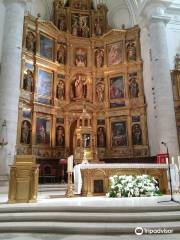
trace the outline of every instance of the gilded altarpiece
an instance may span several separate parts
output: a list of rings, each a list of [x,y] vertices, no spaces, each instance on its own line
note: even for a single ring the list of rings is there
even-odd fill
[[[24,29],[21,79],[17,147],[18,154],[34,154],[40,159],[50,160],[64,158],[75,152],[73,140],[78,120],[83,110],[84,103],[91,118],[91,127],[96,134],[95,143],[99,160],[142,157],[147,157],[149,154],[146,119],[146,104],[144,99],[143,79],[142,75],[143,67],[140,50],[140,30],[138,26],[128,29],[117,30],[109,29],[107,22],[107,7],[103,4],[99,4],[95,10],[91,0],[77,1],[67,1],[66,6],[61,0],[55,0],[54,5],[54,23],[37,19],[30,16],[25,17]]]

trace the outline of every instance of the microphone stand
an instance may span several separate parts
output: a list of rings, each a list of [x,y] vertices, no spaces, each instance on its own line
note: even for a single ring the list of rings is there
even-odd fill
[[[175,200],[173,197],[172,181],[171,175],[170,164],[169,152],[168,147],[166,143],[162,142],[162,144],[166,147],[168,162],[168,172],[169,176],[170,190],[170,200],[163,201],[159,201],[158,203],[169,202],[174,202],[180,204],[180,202]]]

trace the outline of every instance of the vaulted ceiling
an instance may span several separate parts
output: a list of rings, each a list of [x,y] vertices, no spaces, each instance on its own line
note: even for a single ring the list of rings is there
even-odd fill
[[[127,27],[130,27],[138,23],[138,20],[139,14],[142,8],[146,3],[152,1],[152,2],[156,0],[153,0],[93,0],[95,7],[98,2],[102,2],[106,4],[108,8],[109,9],[108,14],[109,25],[113,28],[120,28],[123,24]],[[29,12],[36,17],[38,13],[40,13],[43,19],[51,19],[53,11],[52,10],[52,6],[53,0],[33,0],[31,4],[30,2],[27,7],[27,12]],[[158,2],[162,1],[170,3],[174,4],[172,5],[173,10],[180,7],[180,0],[157,0],[155,1]],[[66,1],[68,0],[63,0]]]

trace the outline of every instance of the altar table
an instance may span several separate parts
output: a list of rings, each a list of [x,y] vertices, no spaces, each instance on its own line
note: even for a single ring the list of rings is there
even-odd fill
[[[109,185],[109,178],[114,175],[140,175],[147,174],[154,177],[158,180],[159,184],[160,191],[165,194],[168,193],[168,164],[79,164],[74,167],[74,179],[75,191],[77,194],[81,194],[85,196],[105,195],[108,191]],[[172,182],[173,190],[178,190],[179,186],[179,176],[177,166],[174,164],[171,165],[171,170]]]

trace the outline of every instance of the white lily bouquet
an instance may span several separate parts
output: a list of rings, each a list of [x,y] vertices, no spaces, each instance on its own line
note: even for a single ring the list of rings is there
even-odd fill
[[[145,175],[125,175],[117,176],[117,175],[110,177],[110,187],[109,192],[105,195],[108,197],[131,197],[150,196],[157,196],[161,194],[158,185],[158,183],[154,177],[147,175],[143,174]]]

